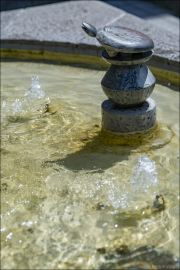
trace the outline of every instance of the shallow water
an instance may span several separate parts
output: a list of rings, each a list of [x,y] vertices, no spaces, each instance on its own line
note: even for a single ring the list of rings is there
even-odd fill
[[[106,98],[101,88],[100,83],[105,71],[61,65],[25,62],[2,62],[1,67],[1,148],[1,245],[2,269],[86,269],[99,268],[101,264],[107,262],[103,253],[115,252],[117,245],[126,245],[131,250],[146,245],[151,245],[179,257],[179,102],[179,94],[176,88],[165,85],[157,84],[151,97],[157,102],[157,127],[143,135],[138,134],[128,137],[109,133],[101,129],[101,112],[100,105]],[[39,76],[42,85],[31,86],[31,76]],[[162,206],[157,207],[156,195],[163,195]]]

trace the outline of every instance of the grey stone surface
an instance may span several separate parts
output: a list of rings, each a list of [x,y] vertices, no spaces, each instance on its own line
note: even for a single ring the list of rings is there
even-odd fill
[[[124,109],[120,108],[113,102],[109,100],[105,100],[102,104],[101,108],[102,114],[102,124],[103,128],[112,132],[121,133],[126,133],[142,131],[147,130],[151,128],[156,125],[156,104],[154,100],[150,98],[149,98],[144,102],[143,102],[142,106],[134,108],[128,108]]]
[[[127,253],[119,253],[114,251],[106,252],[104,255],[104,259],[102,263],[99,268],[99,270],[120,269],[125,269],[130,270],[137,269],[161,269],[165,270],[170,268],[175,270],[179,269],[180,263],[180,262],[179,258],[170,253],[164,251],[164,250],[151,245],[137,246],[139,245],[135,246],[134,246],[132,251],[130,250],[129,249]]]
[[[174,34],[179,36],[179,23],[180,25],[179,18],[173,12],[169,10],[170,6],[170,5],[168,9],[159,6],[155,4],[148,1],[141,1],[135,0],[131,1],[126,0],[122,1],[104,1],[107,3],[111,5],[121,9],[127,12],[143,19],[153,24],[157,27],[167,30]],[[171,5],[172,7],[176,1],[173,0],[173,1],[169,1],[169,4],[172,2]],[[168,2],[167,0],[165,1],[161,1],[162,4],[166,4]],[[176,3],[178,13],[179,7],[178,3]]]
[[[178,36],[179,36],[180,30],[180,22],[179,18],[176,17],[169,14],[164,14],[156,16],[151,16],[144,19],[150,23],[151,23],[157,27],[163,28],[164,29]]]
[[[128,27],[139,31],[149,36],[153,40],[154,44],[154,51],[155,55],[160,56],[168,59],[171,54],[179,52],[179,41],[178,37],[171,33],[167,31],[165,31],[160,28],[156,27],[153,25],[149,23],[145,22],[141,19],[133,15],[127,14],[122,18],[123,19],[118,20],[111,25],[120,25],[124,27],[128,24]],[[177,58],[173,58],[177,60],[179,59]]]
[[[150,65],[167,69],[173,70],[178,72],[179,70],[180,53],[179,52],[179,37],[175,35],[174,34],[157,27],[152,24],[145,22],[141,19],[133,15],[126,13],[126,14],[123,18],[119,19],[111,25],[120,25],[126,27],[132,28],[141,32],[147,35],[153,40],[154,44],[154,55],[148,63]]]
[[[14,13],[11,18],[12,11],[1,12],[2,27],[1,36],[1,48],[11,48],[33,50],[46,50],[89,55],[101,57],[103,49],[97,40],[93,39],[85,34],[81,29],[81,25],[84,21],[92,24],[99,29],[106,25],[113,25],[131,28],[141,32],[151,37],[155,44],[155,53],[151,60],[147,63],[149,64],[166,69],[177,71],[179,70],[179,40],[177,36],[167,31],[160,29],[149,23],[135,16],[129,14],[115,7],[113,7],[100,1],[73,1],[69,2],[60,2],[62,3],[27,8],[18,16]],[[8,27],[8,15],[11,20]],[[18,12],[17,10],[12,12]]]
[[[140,104],[146,100],[151,94],[154,88],[156,80],[152,73],[144,63],[143,64],[130,66],[121,66],[111,65],[102,80],[101,83],[102,88],[105,94],[110,100],[123,107],[131,107],[135,105]]]
[[[7,27],[8,27],[12,24],[15,19],[15,17],[19,16],[24,10],[25,9],[15,9],[17,10],[7,11],[1,12],[1,32],[2,30],[6,31]]]
[[[109,5],[104,4],[104,3],[97,0],[95,4],[94,1],[74,1],[70,2],[64,2],[57,4],[46,5],[35,7],[30,8],[26,8],[22,15],[15,19],[12,26],[6,31],[2,30],[1,37],[3,39],[12,39],[17,40],[21,39],[28,40],[49,41],[58,42],[70,42],[74,44],[94,44],[100,46],[98,42],[85,35],[81,28],[82,22],[85,21],[92,21],[93,19],[94,24],[101,28],[107,23],[122,13],[119,9],[112,7],[111,6],[109,10]],[[106,14],[106,16],[102,16],[101,14]]]

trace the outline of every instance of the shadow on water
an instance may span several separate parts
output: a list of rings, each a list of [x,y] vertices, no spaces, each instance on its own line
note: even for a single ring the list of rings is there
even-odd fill
[[[170,130],[164,130],[164,127],[157,125],[149,130],[148,131],[125,134],[119,134],[107,131],[102,128],[100,129],[100,125],[96,125],[92,128],[92,132],[85,138],[76,138],[76,143],[80,145],[79,149],[73,153],[67,154],[65,158],[59,158],[55,160],[50,160],[45,162],[45,164],[55,164],[59,166],[63,166],[73,171],[79,171],[83,170],[87,171],[102,172],[107,169],[113,166],[117,163],[128,159],[131,154],[136,154],[142,152],[146,152],[151,149],[163,147],[165,144],[169,143],[172,138],[173,134]]]
[[[60,166],[64,166],[69,169],[74,171],[78,171],[82,170],[89,171],[101,172],[111,167],[118,162],[122,162],[123,160],[127,160],[129,156],[131,151],[137,147],[131,147],[127,145],[125,146],[116,145],[108,141],[108,138],[104,138],[104,131],[102,130],[99,131],[99,127],[100,126],[96,125],[93,134],[85,138],[77,139],[77,143],[80,143],[81,145],[80,149],[72,153],[66,155],[66,157],[62,159],[60,158],[56,160],[51,161],[47,161],[44,163],[52,164],[54,163]]]
[[[103,254],[105,261],[99,265],[99,269],[134,269],[169,269],[167,268],[175,269],[179,269],[179,258],[178,258],[171,254],[159,248],[150,245],[142,246],[136,246],[132,248],[129,248],[129,247],[125,245],[121,245],[121,246],[114,247],[115,251],[106,252],[105,248]]]

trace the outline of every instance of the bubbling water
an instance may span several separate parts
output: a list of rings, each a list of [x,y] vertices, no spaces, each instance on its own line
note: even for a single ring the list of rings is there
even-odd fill
[[[90,197],[94,196],[95,200],[102,202],[106,206],[111,208],[110,213],[115,214],[120,211],[136,209],[139,209],[146,205],[150,202],[151,206],[155,198],[158,193],[158,183],[155,162],[149,158],[145,156],[141,155],[135,166],[133,175],[131,179],[125,184],[121,182],[121,176],[116,175],[112,176],[105,176],[104,179],[94,179],[95,188],[92,188],[91,193],[86,192],[86,197],[90,196]],[[94,194],[92,196],[92,189]],[[88,188],[89,190],[89,183]]]
[[[42,104],[44,103],[44,105],[51,102],[48,96],[46,99],[44,91],[41,89],[41,85],[40,80],[38,76],[33,76],[31,79],[31,87],[27,90],[26,91],[24,95],[24,99],[21,100],[17,98],[13,103],[9,105],[4,101],[1,108],[5,108],[5,110],[9,116],[20,117],[30,117],[34,115],[34,114],[38,114],[43,112],[43,108]]]
[[[142,205],[151,202],[155,199],[157,194],[159,194],[158,182],[155,162],[149,158],[143,155],[141,155],[134,169],[134,173],[130,181],[130,187],[131,191],[128,196],[131,200],[132,204],[137,204]]]
[[[152,187],[157,187],[158,185],[157,175],[156,171],[156,167],[155,162],[150,159],[147,157],[142,155],[139,159],[137,164],[136,165],[134,170],[134,174],[130,181],[131,185],[131,188],[133,192],[145,192],[147,193],[149,188]]]
[[[31,87],[26,91],[24,95],[26,98],[27,99],[31,99],[29,100],[33,99],[36,100],[45,96],[45,94],[43,90],[41,89],[41,85],[40,80],[38,76],[34,76],[36,77],[32,77],[31,80]]]

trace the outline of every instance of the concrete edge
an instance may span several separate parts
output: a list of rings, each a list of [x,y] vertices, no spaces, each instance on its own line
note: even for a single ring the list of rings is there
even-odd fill
[[[32,50],[41,51],[46,51],[62,53],[67,53],[71,54],[84,55],[96,57],[101,57],[102,52],[105,48],[94,45],[88,44],[80,44],[82,43],[77,44],[64,42],[48,41],[26,40],[1,40],[1,50],[8,49],[27,50],[34,51]],[[152,58],[148,61],[148,65],[169,71],[171,71],[179,73],[180,69],[180,63],[177,61],[171,60],[161,56],[157,55],[154,54]]]
[[[42,50],[37,50],[37,45],[34,44],[34,49],[29,50],[24,43],[23,45],[21,49],[14,48],[12,49],[7,48],[5,49],[1,48],[1,59],[10,59],[27,60],[55,62],[67,64],[79,64],[91,66],[100,68],[106,70],[110,65],[102,59],[102,58],[98,56],[94,56],[90,54],[89,55],[81,54],[83,53],[78,54],[78,51],[74,50],[69,50],[73,44],[69,44],[70,48],[64,47],[63,51],[46,50],[40,49]],[[178,86],[180,85],[180,76],[178,72],[171,70],[163,69],[156,66],[158,65],[152,66],[148,60],[147,64],[151,71],[153,73],[157,80],[162,81],[167,81],[173,85]],[[73,52],[76,51],[76,53]]]

